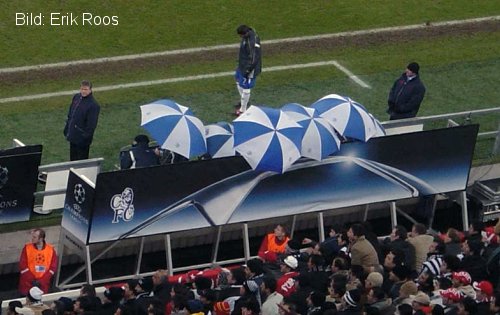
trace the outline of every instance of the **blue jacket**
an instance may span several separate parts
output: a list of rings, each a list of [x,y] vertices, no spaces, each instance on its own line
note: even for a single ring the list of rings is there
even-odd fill
[[[82,97],[81,93],[77,93],[73,98],[70,106],[64,131],[64,135],[69,142],[81,147],[89,146],[92,142],[94,132],[97,126],[98,118],[100,110],[100,107],[91,94],[86,97]]]
[[[426,90],[418,75],[412,79],[408,81],[405,73],[403,73],[401,77],[394,83],[389,94],[388,101],[388,108],[387,112],[390,116],[391,120],[415,117],[418,111]]]
[[[147,143],[139,143],[135,146],[134,146],[129,150],[120,152],[120,165],[121,169],[127,169],[132,168],[145,167],[159,165],[159,157],[155,154],[154,149],[149,147]]]

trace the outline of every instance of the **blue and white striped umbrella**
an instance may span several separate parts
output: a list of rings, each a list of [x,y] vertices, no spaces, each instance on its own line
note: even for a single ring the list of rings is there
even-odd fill
[[[161,147],[179,154],[187,158],[197,157],[206,153],[205,129],[203,124],[188,108],[168,99],[163,99],[141,106],[141,126],[145,128]]]
[[[320,99],[311,105],[311,107],[316,109],[321,117],[326,118],[342,136],[360,140],[365,142],[375,135],[377,127],[365,107],[349,98],[335,94],[330,94]]]
[[[376,132],[374,136],[375,137],[385,136],[386,134],[385,129],[382,125],[378,119],[377,119],[370,113],[369,115],[373,120],[375,124],[376,128]]]
[[[218,123],[205,126],[205,136],[207,144],[207,152],[212,158],[216,158],[230,156],[235,156],[234,143],[234,131],[233,127],[230,123],[224,122],[218,122]]]
[[[292,119],[298,123],[306,130],[301,145],[301,155],[310,158],[320,161],[340,149],[340,141],[332,125],[324,118],[320,117],[316,110],[312,108],[305,107],[299,104],[293,103],[283,105],[282,110],[288,114]]]
[[[301,156],[300,151],[302,138],[304,134],[304,128],[294,121],[286,114],[282,110],[256,106],[252,106],[233,122],[234,130],[234,140],[235,150],[240,153],[254,170],[273,171],[279,173],[283,173]]]

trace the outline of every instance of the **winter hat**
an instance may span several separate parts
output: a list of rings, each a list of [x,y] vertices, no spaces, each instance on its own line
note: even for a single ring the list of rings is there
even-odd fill
[[[407,281],[401,285],[400,290],[400,295],[402,292],[405,296],[416,295],[418,291],[418,289],[416,283],[413,281]]]
[[[450,288],[446,290],[440,290],[439,292],[442,298],[445,298],[450,300],[454,302],[455,303],[460,301],[463,297],[459,291],[454,288]]]
[[[298,251],[299,249],[300,251],[301,246],[300,242],[298,240],[294,239],[290,239],[287,243],[287,245],[290,249]]]
[[[296,269],[298,266],[298,261],[295,257],[291,256],[287,256],[284,260],[283,263],[292,269]]]
[[[407,69],[411,71],[416,74],[418,74],[419,70],[419,64],[415,62],[412,62],[408,64]]]
[[[141,134],[142,135],[137,135],[134,140],[135,140],[136,143],[144,143],[148,144],[149,143],[149,139],[147,135]]]
[[[110,301],[115,302],[119,301],[123,298],[124,294],[124,290],[120,287],[108,287],[104,292],[104,296],[110,300]]]
[[[440,273],[440,268],[442,264],[442,259],[443,258],[437,257],[424,262],[423,264],[422,271],[425,272],[430,273],[435,276],[438,276]]]
[[[466,285],[470,285],[472,281],[471,277],[469,273],[465,271],[461,271],[459,272],[453,272],[452,275],[452,279],[455,279],[459,281],[463,284]]]
[[[493,296],[494,291],[493,288],[492,284],[488,281],[482,281],[480,282],[473,282],[473,286],[476,290],[480,291],[489,297]]]
[[[72,312],[73,310],[73,304],[74,304],[72,299],[68,297],[61,297],[57,300],[64,304],[64,308],[66,312]]]
[[[15,301],[10,301],[8,304],[8,310],[11,310],[9,311],[14,312],[15,310],[15,308],[22,308],[23,306],[21,302],[17,300],[13,300]]]
[[[409,272],[408,268],[406,266],[398,265],[396,266],[395,266],[391,272],[397,277],[401,280],[405,280],[408,276]]]
[[[383,276],[381,273],[377,272],[372,272],[367,276],[366,281],[368,281],[375,287],[381,287],[383,283]]]
[[[429,306],[430,304],[430,299],[428,295],[423,292],[419,292],[413,297],[413,301],[425,306]]]
[[[347,291],[346,291],[343,297],[344,301],[349,305],[353,307],[356,307],[359,303],[361,298],[361,294],[359,290],[360,289],[355,289]]]
[[[220,301],[222,302],[217,302],[215,303],[213,308],[216,315],[229,315],[230,313],[231,312],[229,303],[224,301]]]
[[[142,278],[137,281],[137,285],[138,285],[146,292],[150,292],[153,288],[153,283],[151,278]]]
[[[193,300],[188,300],[187,304],[187,308],[190,313],[196,313],[203,312],[203,308],[204,308],[203,304],[200,300],[192,299]]]
[[[42,296],[44,293],[41,289],[35,286],[36,287],[32,287],[29,291],[28,296],[32,298],[31,299],[36,301],[40,301],[42,300]]]

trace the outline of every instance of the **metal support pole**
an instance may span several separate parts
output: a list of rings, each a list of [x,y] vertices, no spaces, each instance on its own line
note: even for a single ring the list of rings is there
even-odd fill
[[[62,262],[64,254],[64,239],[65,241],[64,232],[64,228],[61,228],[60,233],[58,248],[58,250],[57,252],[59,256],[57,267],[57,271],[55,281],[55,286],[58,287],[59,287],[60,275],[62,266]]]
[[[216,239],[214,243],[212,255],[212,262],[214,265],[217,261],[217,258],[220,241],[221,236],[222,226],[218,226],[217,229]]]
[[[468,216],[467,199],[466,195],[466,191],[462,191],[459,195],[459,202],[461,206],[462,212],[463,231],[468,231],[469,225]]]
[[[245,261],[248,261],[250,258],[250,251],[249,238],[248,227],[248,223],[244,223],[243,226],[243,239],[244,253]]]
[[[173,275],[173,267],[172,254],[171,239],[170,234],[167,233],[165,236],[165,243],[166,257],[166,261],[168,273],[170,276]]]
[[[294,232],[296,224],[297,216],[298,215],[293,215],[292,219],[292,223],[290,229],[290,239],[293,239]]]
[[[144,248],[145,237],[141,237],[140,241],[138,257],[137,256],[136,269],[135,274],[136,276],[140,274],[140,268],[142,263],[142,259]]]
[[[390,201],[392,202],[389,202],[390,207],[391,223],[392,227],[398,226],[397,225],[397,217],[396,206],[396,202],[394,201]]]
[[[319,242],[323,242],[325,239],[325,232],[324,223],[323,212],[319,212],[317,216],[318,221],[319,237]]]
[[[90,246],[86,244],[85,249],[86,264],[87,270],[87,280],[89,284],[93,284],[91,264],[90,251]]]
[[[429,220],[429,224],[428,228],[431,229],[433,225],[436,208],[437,203],[438,195],[433,195],[432,200],[431,211],[431,215]]]
[[[365,207],[363,219],[363,222],[366,222],[368,218],[368,214],[369,206],[371,204],[366,204]]]

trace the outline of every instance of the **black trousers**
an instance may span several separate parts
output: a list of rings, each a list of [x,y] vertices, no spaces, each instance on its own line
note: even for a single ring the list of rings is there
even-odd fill
[[[90,158],[89,157],[89,153],[90,145],[88,146],[78,146],[73,143],[70,143],[70,161],[82,160]]]

